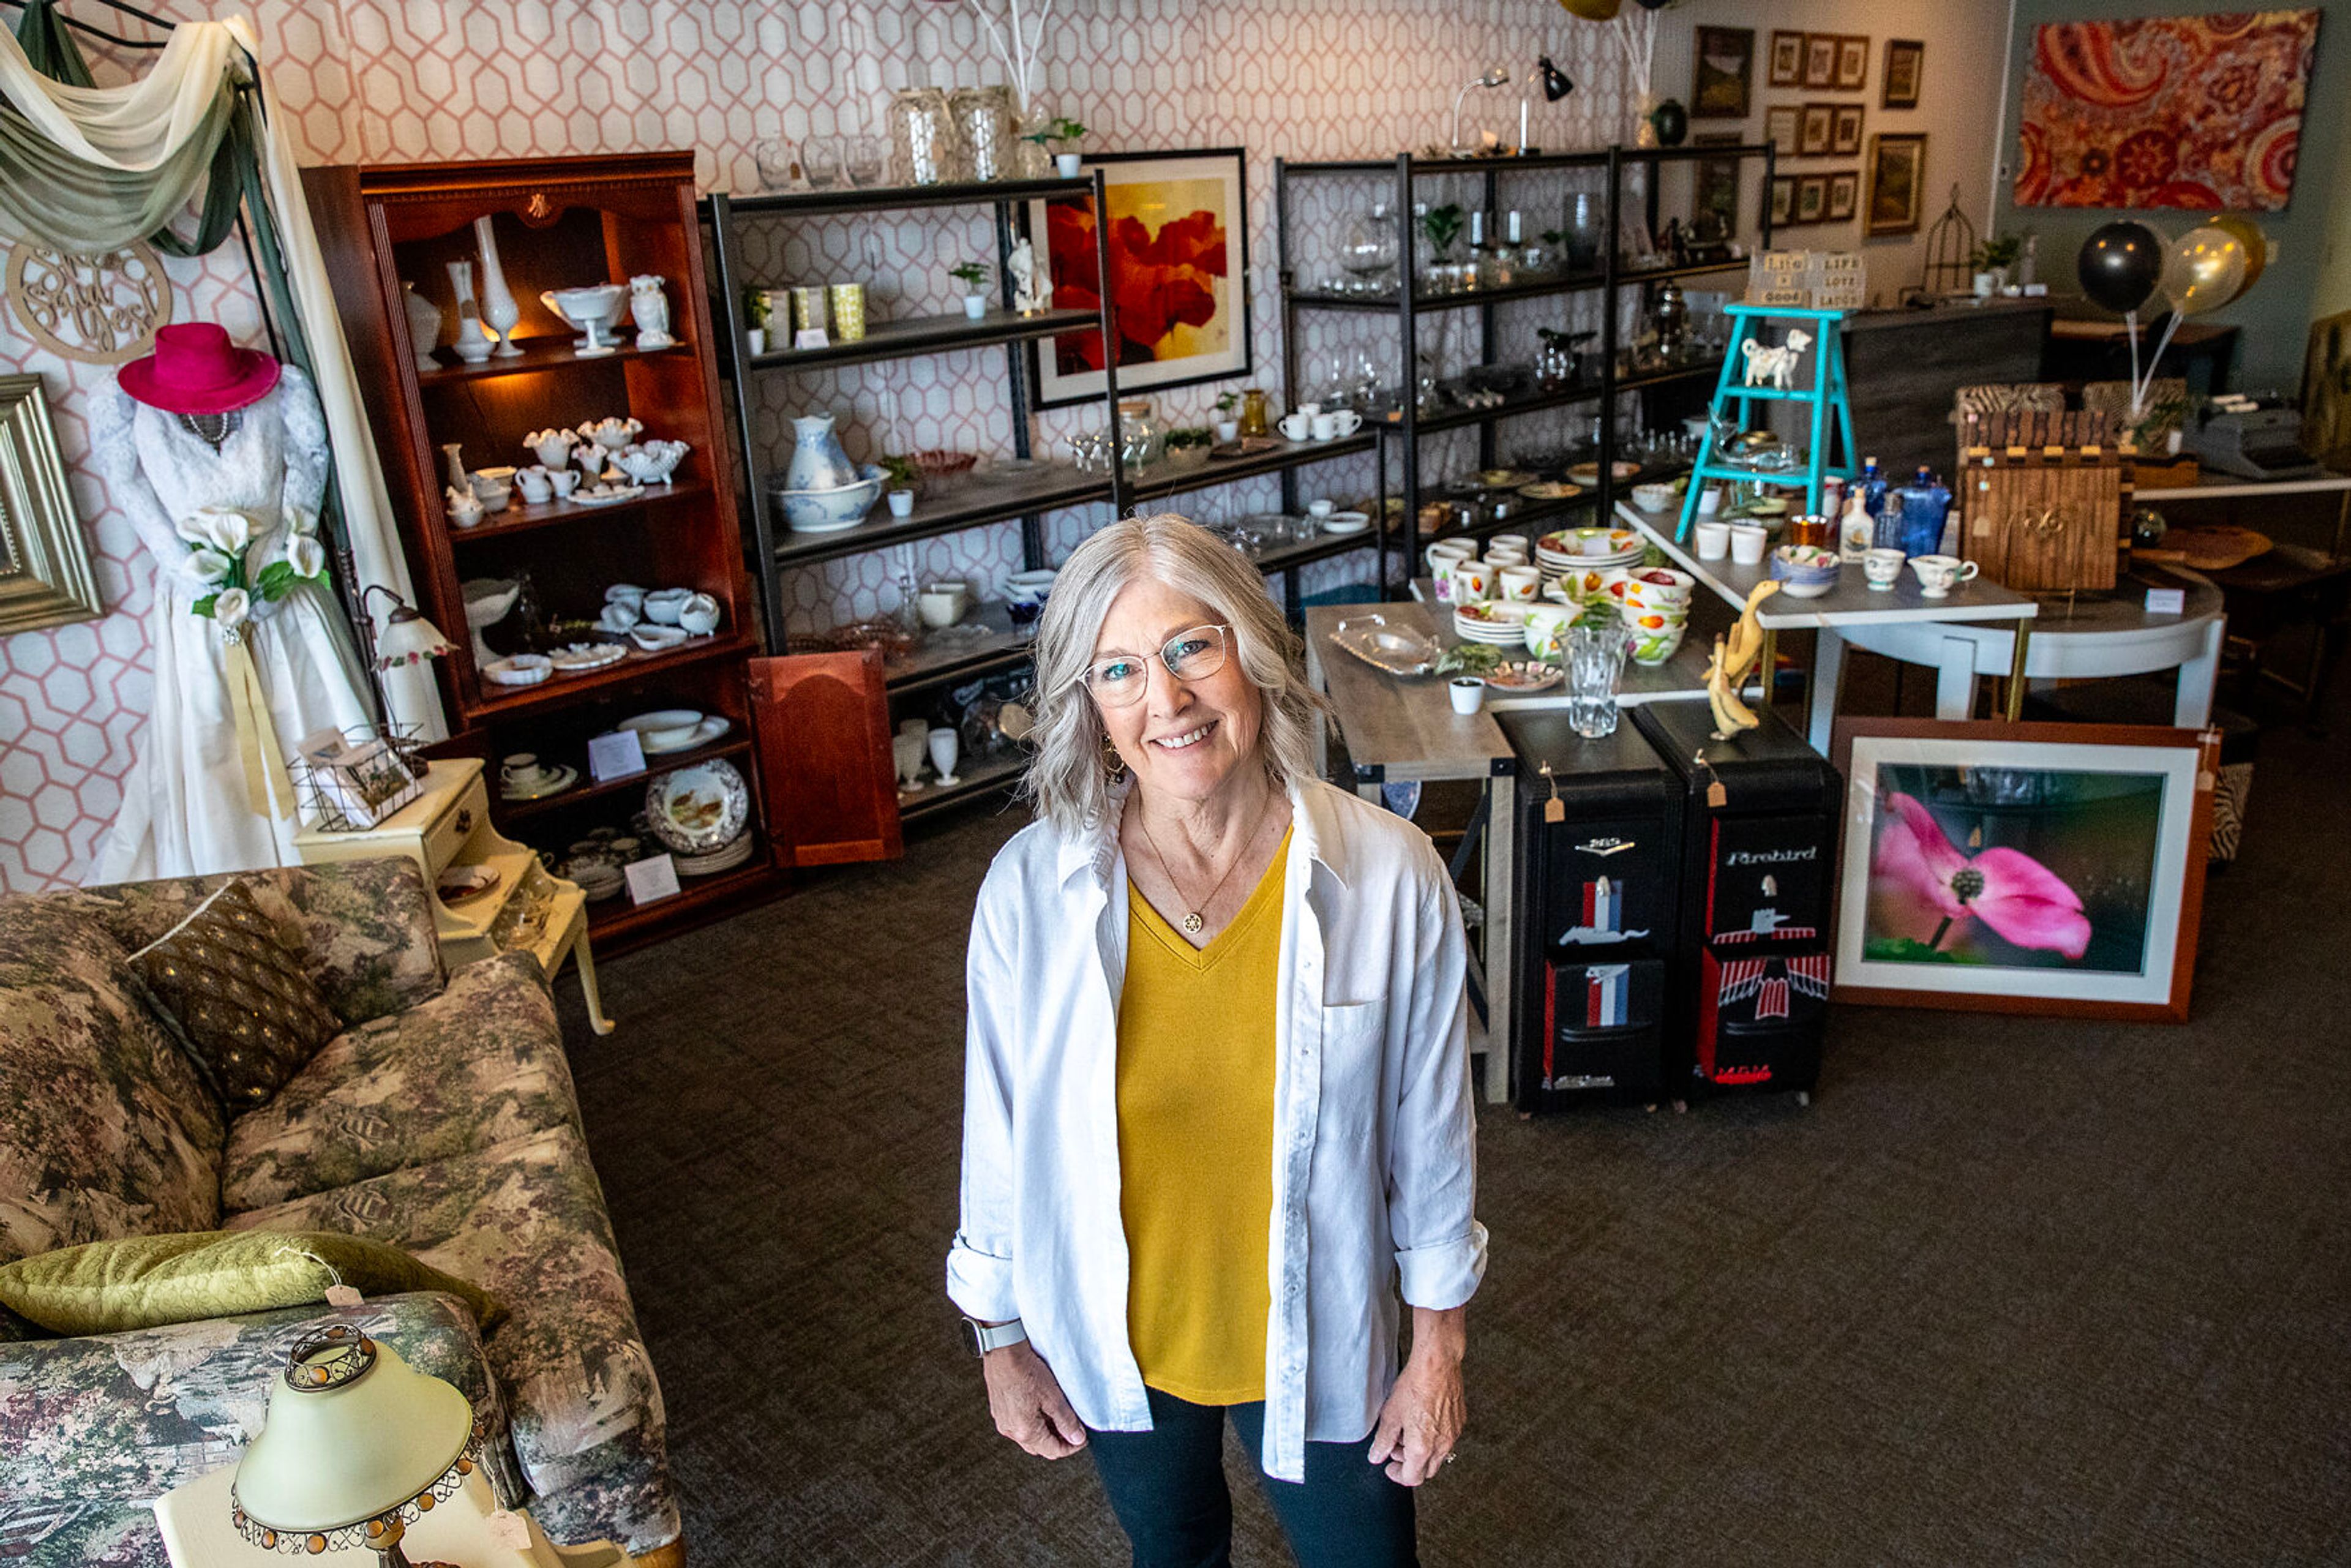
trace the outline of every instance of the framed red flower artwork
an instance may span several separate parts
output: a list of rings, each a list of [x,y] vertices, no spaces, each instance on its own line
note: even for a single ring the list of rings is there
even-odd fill
[[[2298,143],[2321,12],[2310,9],[2047,24],[2037,26],[2023,90],[2014,199],[2019,206],[2259,211],[2283,210],[2291,198]]]
[[[1834,943],[1834,1000],[2185,1022],[2197,945],[2218,758],[2218,737],[2191,729],[2064,724],[2004,724],[1865,718],[1839,721],[1834,751],[1847,790]]]
[[[1249,375],[1252,365],[1247,314],[1248,220],[1245,152],[1234,147],[1197,152],[1088,154],[1084,165],[1103,172],[1111,285],[1122,393]],[[1057,308],[1094,308],[1102,298],[1091,194],[1041,198],[1029,204],[1028,229],[1042,256]],[[1046,340],[1033,350],[1038,407],[1050,407],[1100,399],[1105,387],[1101,335],[1090,329]]]

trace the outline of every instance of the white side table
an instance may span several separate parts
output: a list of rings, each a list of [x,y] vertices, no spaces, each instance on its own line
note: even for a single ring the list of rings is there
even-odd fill
[[[316,864],[399,855],[411,859],[423,872],[441,948],[453,969],[488,957],[515,946],[528,949],[551,982],[567,956],[576,963],[590,1026],[598,1035],[611,1033],[615,1024],[602,1012],[587,928],[585,895],[577,884],[547,873],[533,851],[497,833],[491,821],[482,762],[477,758],[432,760],[419,798],[370,829],[345,831],[304,829],[295,838],[303,862]],[[441,874],[453,864],[483,865],[497,874],[492,890],[459,904],[445,903],[434,888]],[[534,919],[528,913],[533,901],[544,901],[544,912]]]
[[[457,1491],[409,1526],[402,1546],[413,1562],[444,1561],[465,1568],[608,1568],[631,1561],[619,1548],[607,1544],[576,1548],[556,1547],[524,1512],[531,1543],[528,1550],[498,1545],[492,1540],[487,1522],[496,1504],[484,1477],[477,1471]],[[313,1560],[269,1552],[247,1542],[234,1528],[230,1498],[237,1467],[232,1462],[183,1485],[157,1500],[154,1506],[170,1562],[176,1568],[280,1568],[288,1563]],[[360,1552],[333,1553],[332,1561],[360,1561]]]

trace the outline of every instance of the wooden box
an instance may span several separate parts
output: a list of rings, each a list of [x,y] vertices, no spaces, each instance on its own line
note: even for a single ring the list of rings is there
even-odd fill
[[[2135,454],[2130,445],[2110,444],[2111,422],[2103,414],[2033,412],[1966,416],[1963,460],[1964,554],[1978,563],[1984,577],[2016,591],[2032,593],[2114,589],[2126,551]]]

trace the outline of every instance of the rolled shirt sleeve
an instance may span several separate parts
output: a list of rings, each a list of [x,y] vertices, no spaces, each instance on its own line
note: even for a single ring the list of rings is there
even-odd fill
[[[1468,1060],[1466,934],[1449,874],[1430,847],[1417,914],[1409,1003],[1405,1009],[1400,1092],[1393,1121],[1388,1178],[1388,1213],[1403,1300],[1411,1306],[1442,1311],[1466,1303],[1478,1288],[1487,1262],[1488,1231],[1475,1218],[1475,1109]]]
[[[1003,1322],[1020,1315],[1014,1287],[1013,1248],[1012,1074],[1007,1054],[1014,1046],[1012,1009],[1017,994],[1010,955],[1006,949],[997,888],[985,883],[976,905],[967,964],[967,1015],[965,1110],[958,1229],[947,1255],[946,1287],[951,1301],[967,1315],[984,1322]]]

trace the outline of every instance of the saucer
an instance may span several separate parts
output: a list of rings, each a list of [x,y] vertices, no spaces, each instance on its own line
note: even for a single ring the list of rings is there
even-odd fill
[[[631,483],[621,485],[601,484],[591,488],[576,489],[569,499],[577,504],[592,507],[616,505],[638,498],[643,492],[643,486]]]
[[[510,801],[527,801],[548,798],[562,792],[576,783],[580,776],[579,769],[571,765],[559,765],[553,768],[540,768],[537,779],[528,783],[501,779],[500,790],[502,799]]]
[[[535,685],[548,679],[552,672],[552,664],[547,657],[535,654],[519,654],[496,660],[482,667],[481,674],[496,684],[519,686]]]
[[[710,716],[704,718],[686,738],[671,745],[656,746],[649,740],[641,741],[644,753],[649,756],[667,755],[694,749],[711,743],[731,731],[731,721],[722,716]]]

